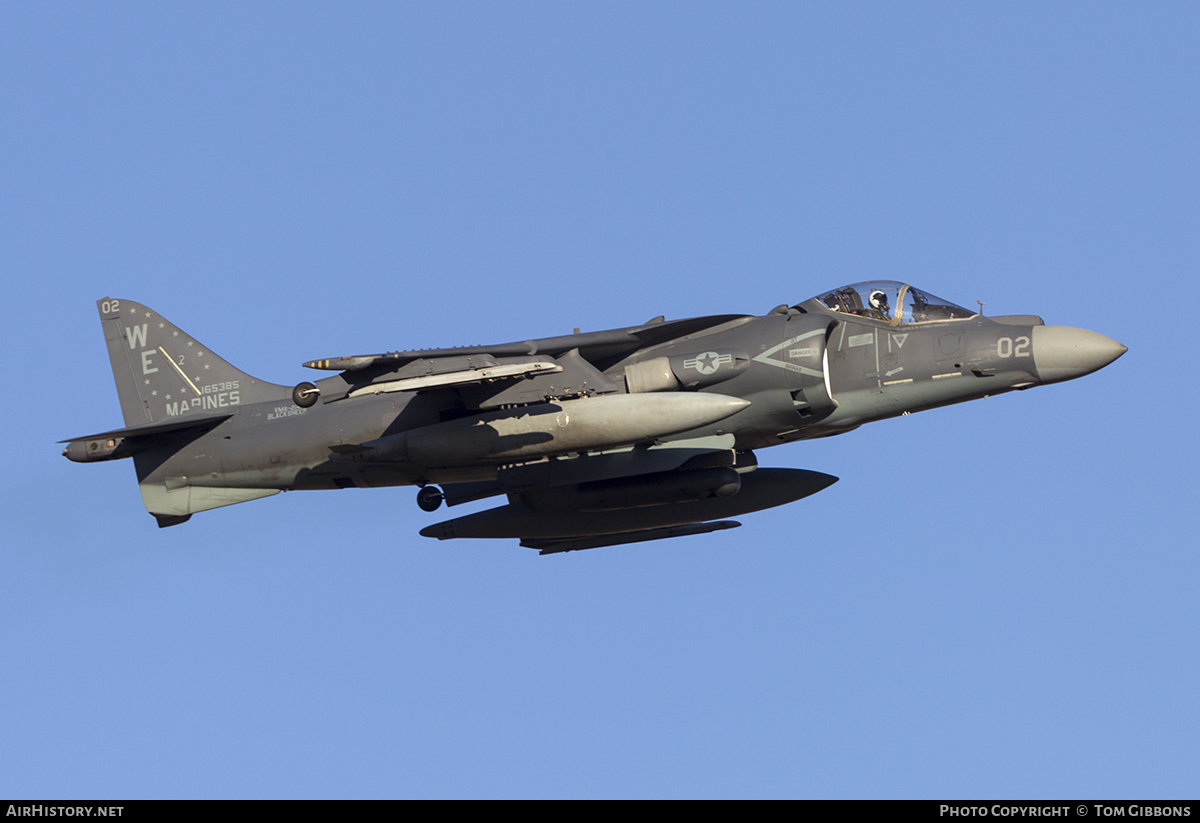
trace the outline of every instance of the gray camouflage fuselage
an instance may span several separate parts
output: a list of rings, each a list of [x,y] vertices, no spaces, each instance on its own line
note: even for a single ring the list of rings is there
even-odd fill
[[[144,501],[162,526],[183,522],[191,513],[289,490],[441,484],[445,490],[423,489],[423,509],[507,493],[510,504],[429,527],[421,533],[437,537],[515,537],[545,553],[704,532],[737,524],[709,521],[789,502],[827,487],[836,478],[801,470],[757,470],[753,449],[846,432],[867,422],[1082,376],[1120,357],[1125,347],[1093,331],[1045,325],[1035,316],[985,318],[901,284],[883,281],[844,288],[762,316],[724,315],[490,346],[333,358],[305,364],[338,374],[293,388],[260,381],[235,369],[146,306],[108,298],[98,301],[126,428],[71,440],[63,453],[80,463],[133,456]]]

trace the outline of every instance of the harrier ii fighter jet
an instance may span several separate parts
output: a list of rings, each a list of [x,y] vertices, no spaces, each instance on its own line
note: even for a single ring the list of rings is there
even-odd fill
[[[1127,349],[1095,331],[1047,325],[1037,316],[985,317],[904,283],[881,281],[847,286],[761,316],[715,315],[503,344],[335,357],[303,364],[331,375],[293,387],[263,382],[238,370],[152,310],[131,301],[105,298],[97,302],[126,426],[66,442],[65,456],[79,463],[132,457],[144,503],[161,527],[179,524],[198,512],[292,490],[417,485],[417,503],[426,511],[502,494],[507,504],[427,526],[420,534],[438,538],[516,538],[525,546],[550,553],[709,532],[740,525],[729,518],[795,501],[824,489],[837,479],[814,471],[758,467],[755,451],[777,444],[849,432],[867,422],[1082,376],[1106,366]]]

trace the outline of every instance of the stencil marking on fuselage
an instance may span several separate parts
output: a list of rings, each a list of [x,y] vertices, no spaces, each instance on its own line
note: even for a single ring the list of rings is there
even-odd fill
[[[826,334],[824,329],[818,329],[787,340],[755,356],[752,360],[802,374],[819,377],[823,376],[823,371],[777,359],[772,356],[783,350],[793,346],[801,341]],[[814,348],[801,348],[794,351],[808,356],[815,356],[818,350]]]

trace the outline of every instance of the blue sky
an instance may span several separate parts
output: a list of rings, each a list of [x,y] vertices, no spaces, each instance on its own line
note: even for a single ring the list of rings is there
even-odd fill
[[[1197,328],[1193,271],[1200,254],[1200,12],[1194,4],[1046,3],[252,4],[5,4],[0,11],[0,264],[6,282],[9,464],[0,496],[0,797],[1194,797],[1200,750],[1194,379],[1188,366]],[[760,451],[760,464],[821,470],[842,480],[813,499],[743,518],[743,528],[694,538],[544,557],[507,542],[426,540],[412,488],[291,494],[207,513],[164,531],[144,512],[129,462],[82,466],[62,460],[56,440],[121,425],[94,301],[105,295],[145,302],[247,372],[283,384],[310,378],[301,361],[360,352],[505,341],[713,313],[762,313],[853,281],[902,279],[957,303],[1101,331],[1130,347],[1121,361],[1082,380],[874,424],[846,436]]]

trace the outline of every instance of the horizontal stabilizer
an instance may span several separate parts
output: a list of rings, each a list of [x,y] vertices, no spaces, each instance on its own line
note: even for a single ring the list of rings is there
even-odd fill
[[[191,431],[208,431],[234,415],[230,413],[214,415],[189,415],[160,422],[133,426],[61,441],[68,444],[62,454],[75,462],[88,462],[117,459],[128,457],[140,450],[171,436]]]
[[[736,521],[717,521],[713,522],[643,530],[618,534],[560,539],[532,539],[522,540],[520,544],[524,547],[538,550],[540,555],[582,550],[615,545],[621,545],[700,534],[740,527],[740,523]]]
[[[133,438],[167,434],[207,426],[211,427],[232,417],[232,413],[224,414],[200,416],[190,416],[171,419],[163,422],[128,427],[100,433],[66,439],[57,442],[64,443],[105,438]]]

